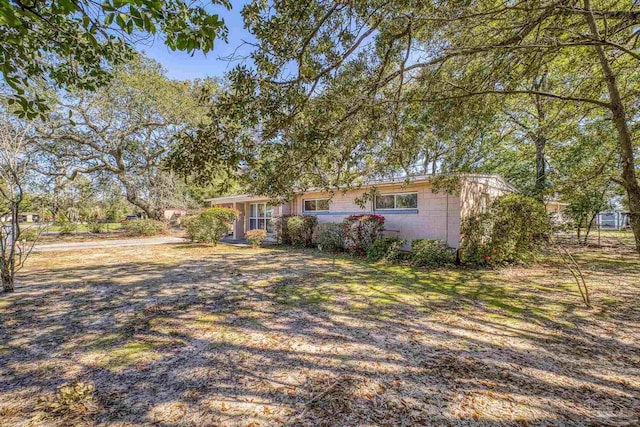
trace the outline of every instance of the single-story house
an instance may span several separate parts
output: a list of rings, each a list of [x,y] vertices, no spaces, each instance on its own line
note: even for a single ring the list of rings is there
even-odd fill
[[[182,208],[167,208],[163,210],[163,215],[166,221],[172,224],[180,222],[180,218],[192,214],[193,210]]]
[[[442,183],[442,176],[418,176],[407,179],[372,181],[355,188],[328,190],[313,189],[297,194],[287,203],[272,206],[266,197],[248,194],[206,199],[212,207],[228,207],[237,209],[240,213],[239,219],[235,221],[232,234],[234,239],[243,239],[247,230],[264,228],[269,234],[273,234],[272,217],[284,215],[316,215],[319,222],[340,222],[349,215],[373,213],[385,216],[385,234],[410,240],[422,238],[444,240],[450,247],[459,248],[461,221],[472,213],[484,210],[492,200],[504,194],[516,192],[515,188],[499,175],[461,174],[444,178],[455,178],[456,191],[434,191],[438,182]],[[375,189],[375,196],[366,201],[363,206],[357,201]]]

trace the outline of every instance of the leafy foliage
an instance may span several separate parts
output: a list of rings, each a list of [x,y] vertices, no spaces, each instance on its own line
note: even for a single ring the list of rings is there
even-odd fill
[[[157,220],[163,220],[163,210],[167,208],[190,208],[193,204],[184,185],[165,169],[163,163],[167,153],[177,134],[205,119],[197,98],[199,93],[208,90],[208,83],[194,85],[169,80],[158,63],[143,57],[137,57],[116,69],[113,81],[96,92],[74,91],[57,97],[55,110],[49,114],[49,121],[38,126],[38,136],[41,147],[40,163],[44,172],[51,176],[58,176],[73,180],[82,178],[90,183],[89,192],[94,191],[89,180],[106,177],[118,183],[122,188],[128,201],[146,213],[148,217]]]
[[[134,36],[153,35],[162,31],[164,40],[169,49],[190,52],[200,50],[206,53],[212,49],[216,38],[226,39],[227,30],[222,19],[216,14],[210,14],[200,2],[190,2],[182,0],[97,0],[71,0],[29,1],[0,1],[0,72],[12,92],[9,102],[18,106],[19,114],[31,118],[48,110],[46,99],[37,94],[32,97],[25,90],[36,81],[51,79],[56,86],[91,91],[106,84],[109,80],[112,66],[123,63],[134,56]],[[230,8],[228,0],[215,0],[212,2]]]
[[[186,229],[188,238],[193,241],[205,242],[215,245],[226,235],[227,235],[235,220],[239,218],[239,212],[234,209],[217,207],[204,210],[196,215],[191,217],[184,218],[182,222],[183,227]]]
[[[253,229],[255,230],[250,230],[246,232],[245,236],[248,242],[255,248],[261,246],[266,239],[267,235],[266,230],[262,229]]]
[[[413,265],[432,268],[448,266],[453,264],[454,260],[454,251],[450,248],[447,247],[446,243],[440,240],[420,239],[416,239],[411,242],[412,256],[412,261]]]
[[[291,239],[287,227],[288,219],[292,216],[288,215],[283,215],[281,216],[276,216],[272,218],[272,225],[277,240],[279,243],[291,245],[292,244]]]
[[[125,221],[122,226],[126,233],[133,236],[154,236],[162,233],[165,229],[165,224],[160,221],[155,220],[151,219],[139,219],[137,220]]]
[[[58,215],[58,219],[54,222],[54,226],[58,227],[58,232],[59,230],[60,235],[68,235],[72,234],[77,231],[79,225],[75,222],[70,220],[67,215]]]
[[[573,219],[575,228],[577,232],[578,241],[586,244],[590,230],[597,215],[609,207],[609,202],[606,193],[592,188],[588,188],[575,194],[572,199],[567,208],[567,214]],[[581,238],[581,230],[585,230],[583,241]]]
[[[334,252],[336,252],[344,250],[345,238],[346,234],[344,224],[328,222],[326,223],[321,223],[316,226],[313,235],[313,243],[319,246],[323,250]]]
[[[613,143],[603,163],[616,165],[610,176],[625,190],[638,250],[640,249],[640,185],[637,178],[638,107],[640,74],[637,30],[639,15],[628,0],[593,3],[588,0],[570,7],[563,3],[516,1],[496,6],[495,2],[451,2],[427,4],[411,2],[332,1],[284,2],[276,0],[253,0],[242,9],[246,27],[256,38],[249,65],[238,66],[228,74],[230,89],[214,100],[210,115],[219,119],[202,127],[195,138],[184,142],[180,152],[189,154],[183,170],[206,170],[230,163],[244,167],[259,193],[273,197],[289,195],[293,186],[330,188],[341,185],[356,185],[364,179],[406,174],[487,170],[501,172],[539,200],[554,193],[548,174],[562,177],[562,165],[553,154],[575,144],[583,130],[595,124],[610,128]],[[589,151],[576,151],[581,158]]]
[[[477,265],[498,265],[513,263],[530,262],[542,243],[547,240],[550,229],[549,217],[543,204],[529,197],[516,194],[511,194],[496,198],[486,213],[479,213],[464,220],[462,226],[462,251],[465,262]]]
[[[287,233],[293,245],[309,247],[313,245],[313,234],[315,227],[317,224],[317,217],[312,215],[305,215],[301,216],[292,216],[287,219]]]
[[[367,249],[366,256],[369,261],[378,261],[382,260],[386,262],[392,262],[400,260],[403,255],[401,248],[406,242],[405,240],[397,237],[387,236],[376,239],[371,246]]]
[[[349,215],[344,221],[345,233],[345,247],[348,251],[362,254],[366,254],[369,248],[373,245],[375,240],[381,238],[384,230],[384,224],[385,220],[384,216],[375,214],[363,214],[361,215]]]

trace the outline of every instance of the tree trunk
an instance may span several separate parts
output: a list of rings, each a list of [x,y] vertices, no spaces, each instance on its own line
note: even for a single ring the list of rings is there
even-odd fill
[[[545,159],[546,138],[541,134],[535,141],[536,153],[536,179],[534,189],[536,199],[543,203],[544,201],[544,197],[547,186],[547,179]]]
[[[581,216],[580,218],[577,225],[577,238],[578,244],[581,244],[581,230],[583,221]]]
[[[593,224],[594,221],[597,215],[597,213],[593,215],[590,220],[587,224],[584,239],[584,245],[586,246],[588,243],[588,237],[592,228]]]
[[[3,272],[0,274],[4,292],[13,292],[14,290],[14,277],[8,272]]]
[[[535,101],[537,114],[537,128],[535,137],[536,159],[536,179],[534,189],[536,199],[542,203],[544,203],[544,198],[547,185],[547,179],[545,157],[545,151],[547,139],[545,128],[545,120],[546,116],[542,98],[540,95],[536,95]],[[546,75],[543,75],[534,89],[539,90],[544,89],[546,79]]]
[[[599,58],[600,63],[607,85],[611,105],[612,119],[616,126],[618,136],[621,161],[621,182],[627,193],[628,199],[630,223],[635,239],[636,250],[640,255],[640,185],[637,179],[635,169],[635,163],[631,133],[627,123],[626,114],[615,76],[602,45],[594,45]],[[591,34],[596,41],[602,40],[594,17],[591,9],[590,0],[584,0],[585,10],[585,17],[589,26]]]
[[[164,211],[161,209],[154,209],[151,204],[144,200],[138,197],[138,195],[135,189],[131,184],[124,180],[125,179],[120,178],[120,181],[124,184],[126,193],[126,197],[129,202],[135,206],[139,208],[146,214],[149,219],[160,221],[164,221]]]

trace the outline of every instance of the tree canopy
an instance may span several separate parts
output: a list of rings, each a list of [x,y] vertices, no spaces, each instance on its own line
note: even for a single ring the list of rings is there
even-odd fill
[[[128,201],[154,219],[162,218],[164,209],[171,207],[187,207],[190,203],[186,189],[162,164],[177,134],[206,120],[203,108],[199,102],[199,94],[216,87],[211,81],[189,82],[172,81],[167,78],[159,64],[144,57],[137,57],[131,61],[118,67],[111,82],[94,92],[78,91],[54,95],[54,107],[47,120],[38,127],[41,154],[40,167],[45,174],[74,180],[78,175],[94,176],[105,175],[121,184]]]
[[[133,44],[146,36],[161,33],[166,44],[170,49],[191,52],[198,50],[205,52],[212,50],[216,38],[226,39],[227,31],[223,19],[209,11],[203,2],[179,0],[50,0],[0,0],[0,72],[10,89],[7,94],[21,115],[32,118],[48,109],[47,101],[37,94],[30,95],[27,90],[33,83],[48,80],[63,88],[73,88],[81,90],[93,90],[107,83],[113,66],[131,59],[135,52]],[[214,0],[207,3],[231,8],[228,0]]]
[[[615,138],[615,157],[619,166],[609,177],[625,189],[636,239],[640,251],[640,185],[637,179],[637,141],[640,67],[639,38],[640,11],[631,0],[534,0],[520,0],[508,3],[484,0],[469,3],[349,0],[345,1],[314,0],[305,2],[254,0],[242,9],[245,25],[258,39],[248,60],[229,73],[230,89],[218,98],[211,111],[218,119],[201,130],[197,139],[183,141],[184,169],[208,170],[209,165],[230,162],[240,165],[262,193],[277,195],[290,190],[293,184],[323,186],[351,183],[363,177],[406,170],[436,155],[429,170],[461,170],[481,167],[492,149],[517,134],[535,146],[534,192],[543,193],[548,165],[546,142],[576,140],[556,134],[567,126],[578,132],[591,122],[609,122]]]

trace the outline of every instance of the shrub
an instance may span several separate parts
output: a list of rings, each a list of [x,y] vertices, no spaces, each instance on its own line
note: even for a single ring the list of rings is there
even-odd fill
[[[343,224],[339,223],[322,223],[317,225],[313,233],[313,244],[320,246],[321,250],[326,250],[334,252],[340,251],[344,249],[345,237],[345,229]]]
[[[276,238],[279,243],[286,244],[292,244],[290,236],[288,232],[287,225],[288,219],[292,216],[288,215],[281,216],[277,216],[272,218],[272,225]]]
[[[345,248],[349,251],[361,254],[366,254],[367,250],[372,246],[374,241],[382,236],[384,229],[384,216],[373,214],[364,214],[362,215],[352,215],[344,219],[345,235]]]
[[[98,206],[97,206],[92,209],[87,216],[89,232],[94,233],[98,233],[102,232],[104,228],[105,223],[106,215],[102,209]]]
[[[186,232],[187,237],[190,241],[194,242],[197,238],[197,233],[198,227],[194,223],[198,217],[197,215],[191,215],[182,217],[180,221],[180,225]]]
[[[287,231],[292,244],[295,245],[308,247],[313,245],[313,232],[317,223],[317,217],[312,215],[304,215],[302,216],[293,216],[288,218],[287,223]]]
[[[447,247],[446,243],[440,240],[418,239],[413,240],[411,245],[412,251],[412,264],[417,266],[434,267],[440,267],[450,265],[454,263],[454,253],[452,249]]]
[[[261,246],[265,240],[267,236],[266,230],[262,229],[253,229],[255,230],[250,230],[246,232],[246,238],[254,248]]]
[[[469,217],[462,222],[462,252],[464,262],[477,265],[487,265],[491,266],[512,263],[523,263],[530,262],[541,245],[547,240],[550,229],[550,222],[544,205],[534,199],[521,195],[511,194],[496,199],[487,212]]]
[[[187,235],[191,241],[197,241],[210,243],[216,245],[228,232],[234,221],[240,216],[238,210],[227,208],[209,208],[192,217],[184,217],[182,224],[187,231]]]
[[[59,235],[68,235],[73,233],[77,231],[78,226],[74,221],[69,220],[66,216],[62,215],[55,221],[54,225],[59,229]]]
[[[31,227],[31,228],[20,229],[20,235],[19,240],[22,241],[32,242],[36,241],[38,237],[38,233],[35,228]]]
[[[105,226],[105,224],[102,220],[98,220],[92,219],[88,224],[89,231],[92,233],[100,233],[104,230]]]
[[[149,219],[139,219],[137,220],[125,221],[123,224],[123,228],[127,234],[134,236],[154,236],[160,234],[164,231],[165,227],[164,223],[160,221]]]
[[[401,260],[403,253],[400,248],[405,244],[406,240],[396,237],[391,237],[387,236],[376,239],[366,252],[368,261],[377,261],[382,260],[390,262]]]

